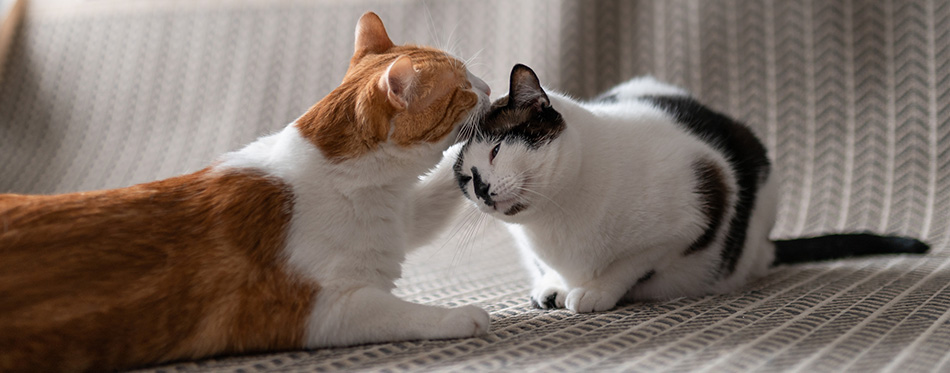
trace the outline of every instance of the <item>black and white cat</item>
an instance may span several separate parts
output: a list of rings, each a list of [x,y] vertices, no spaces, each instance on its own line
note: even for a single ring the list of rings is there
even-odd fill
[[[554,92],[546,93],[532,69],[517,64],[511,72],[509,95],[496,101],[477,131],[461,148],[454,168],[460,189],[481,210],[507,223],[535,280],[531,294],[532,304],[542,309],[565,307],[578,313],[611,309],[622,299],[657,299],[731,292],[765,273],[771,265],[879,253],[923,253],[929,247],[915,239],[864,234],[835,235],[777,242],[768,238],[776,217],[778,188],[765,148],[748,127],[701,105],[681,89],[645,77],[624,82],[590,102],[580,102]]]

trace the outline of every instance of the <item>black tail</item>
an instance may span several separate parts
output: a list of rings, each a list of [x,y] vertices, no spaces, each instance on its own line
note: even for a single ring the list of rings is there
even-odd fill
[[[818,261],[858,256],[885,254],[920,254],[925,253],[930,249],[927,244],[919,240],[911,238],[894,236],[883,236],[866,233],[858,233],[856,234],[838,234],[807,238],[774,241],[776,248],[776,255],[773,265]]]

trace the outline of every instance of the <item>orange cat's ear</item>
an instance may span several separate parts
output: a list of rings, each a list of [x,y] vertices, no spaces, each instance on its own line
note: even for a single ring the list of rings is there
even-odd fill
[[[374,12],[366,12],[359,20],[356,28],[355,49],[354,55],[352,61],[355,61],[368,54],[377,54],[385,52],[394,46],[388,35],[380,18]]]
[[[380,78],[378,85],[379,89],[384,93],[393,107],[399,110],[403,110],[407,108],[409,104],[409,100],[417,77],[417,73],[413,67],[412,61],[410,57],[404,55],[399,57],[393,62],[389,66],[386,71]]]

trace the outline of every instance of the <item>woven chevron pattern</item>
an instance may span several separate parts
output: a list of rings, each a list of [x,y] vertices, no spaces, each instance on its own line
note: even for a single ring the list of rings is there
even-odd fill
[[[493,329],[487,337],[452,341],[417,341],[182,362],[146,371],[586,371],[950,371],[950,73],[950,2],[938,0],[642,0],[295,1],[116,1],[67,2],[35,0],[11,48],[0,84],[0,192],[53,193],[124,186],[197,170],[219,155],[289,123],[339,83],[351,55],[354,21],[367,9],[380,13],[394,41],[440,45],[461,57],[501,95],[513,63],[532,65],[546,85],[584,99],[630,77],[647,73],[685,87],[710,106],[749,123],[767,145],[783,185],[776,238],[854,229],[924,237],[935,249],[924,257],[870,258],[782,267],[736,294],[624,305],[615,311],[584,315],[529,308],[529,283],[509,238],[499,224],[467,213],[441,239],[411,255],[396,292],[409,301],[448,306],[476,304],[492,312]]]

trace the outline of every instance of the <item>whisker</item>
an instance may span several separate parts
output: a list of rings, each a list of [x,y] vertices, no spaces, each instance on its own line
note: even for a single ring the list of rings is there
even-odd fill
[[[474,247],[475,240],[482,222],[485,217],[477,208],[471,207],[471,209],[474,213],[473,217],[474,223],[467,225],[467,229],[459,243],[459,247],[453,255],[451,266],[455,266],[461,263],[461,261],[464,256],[465,252],[471,251],[472,247]]]
[[[458,48],[458,42],[453,42],[454,33],[458,30],[459,23],[457,21],[447,37],[447,41],[446,50],[455,55],[459,55],[457,48]]]
[[[425,0],[422,2],[425,13],[426,25],[428,33],[429,32],[435,46],[440,50],[444,50],[442,40],[439,39],[438,34],[436,30],[434,19],[432,16],[428,2]]]
[[[456,143],[464,139],[468,139],[469,137],[477,126],[478,121],[482,115],[476,114],[469,120],[464,121],[461,126],[459,132],[456,137]]]
[[[430,259],[434,258],[437,254],[442,252],[446,247],[464,228],[468,227],[473,219],[477,218],[477,214],[474,214],[472,209],[466,209],[468,210],[460,214],[454,227],[450,231],[450,232],[442,243],[433,253]],[[478,210],[474,210],[475,213],[478,213]]]
[[[484,51],[484,48],[481,48],[473,54],[473,56],[466,60],[465,63],[466,66],[471,66],[471,65],[476,58]]]
[[[476,239],[483,234],[487,225],[491,223],[494,219],[487,215],[482,213],[479,217],[473,230],[472,236],[469,242],[465,249],[460,254],[460,259],[465,260],[470,260],[476,246]]]
[[[469,208],[464,214],[452,235],[453,239],[459,232],[463,232],[461,237],[466,237],[464,236],[469,232],[465,229],[472,225],[473,221],[477,219],[480,212],[476,209]]]
[[[551,198],[541,193],[526,187],[523,186],[518,188],[521,191],[527,192],[541,197],[547,200],[560,209],[564,214],[568,214],[567,210],[565,209],[559,204]]]

